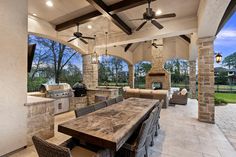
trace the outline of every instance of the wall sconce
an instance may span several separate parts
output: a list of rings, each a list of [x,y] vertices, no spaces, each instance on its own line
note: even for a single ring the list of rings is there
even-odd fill
[[[216,63],[220,63],[222,60],[222,55],[220,53],[216,53],[215,58],[216,59]]]

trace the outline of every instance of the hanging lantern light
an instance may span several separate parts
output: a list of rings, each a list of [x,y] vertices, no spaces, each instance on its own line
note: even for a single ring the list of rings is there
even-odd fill
[[[222,59],[222,55],[219,53],[218,53],[215,55],[216,63],[220,63]]]
[[[105,32],[105,43],[106,41],[105,45],[106,43],[105,48],[105,63],[108,64],[109,57],[108,53],[108,49],[107,45],[108,41],[108,32]]]
[[[91,55],[91,64],[98,64],[98,56],[96,52],[96,49],[94,48],[94,53]],[[94,35],[94,39],[95,37],[94,42],[94,46],[95,48],[96,44],[96,35]]]

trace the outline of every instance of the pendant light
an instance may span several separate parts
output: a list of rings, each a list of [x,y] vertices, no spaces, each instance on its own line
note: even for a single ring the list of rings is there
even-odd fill
[[[91,56],[91,64],[98,64],[98,56],[96,52],[96,47],[95,49],[96,45],[96,35],[94,35],[94,39],[95,37],[94,42],[94,52]]]

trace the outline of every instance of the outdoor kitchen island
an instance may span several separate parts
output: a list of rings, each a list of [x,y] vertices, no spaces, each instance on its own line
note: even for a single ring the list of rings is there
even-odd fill
[[[33,96],[27,96],[27,102],[25,105],[26,108],[27,106],[27,144],[28,146],[32,145],[32,136],[35,135],[36,135],[44,139],[48,139],[54,136],[54,102],[55,100],[50,98],[46,98]]]

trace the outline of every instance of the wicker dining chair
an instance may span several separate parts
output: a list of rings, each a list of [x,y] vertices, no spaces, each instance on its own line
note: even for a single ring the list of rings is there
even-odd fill
[[[116,98],[111,98],[113,99],[109,99],[106,101],[107,105],[108,106],[112,105],[116,103]]]
[[[155,125],[156,119],[158,116],[157,117],[158,111],[158,106],[154,108],[152,112],[154,117],[151,123],[151,127],[149,129],[146,141],[146,147],[151,146],[155,145],[154,144],[154,140],[155,130]]]
[[[75,157],[79,156],[86,157],[97,157],[97,153],[79,146],[74,143],[70,143],[70,147],[68,148],[60,145],[58,146],[54,144],[48,142],[36,136],[33,136],[32,139],[39,157]]]
[[[123,96],[120,96],[116,97],[116,103],[120,102],[124,100]]]
[[[157,115],[155,119],[154,125],[155,129],[155,134],[153,135],[158,136],[158,131],[160,128],[160,123],[159,122],[161,110],[164,103],[164,99],[163,101],[162,99],[158,107],[158,111]]]
[[[106,101],[101,102],[97,103],[94,105],[95,111],[106,107],[107,105]]]
[[[151,113],[148,119],[143,122],[141,127],[137,135],[135,134],[133,134],[129,140],[125,143],[117,153],[117,156],[120,157],[143,157],[147,155],[146,153],[147,151],[145,145],[145,144],[149,129],[151,127],[151,123],[154,117],[153,113]]]
[[[94,105],[91,105],[83,108],[79,108],[74,110],[75,112],[75,114],[76,118],[87,114],[95,111]]]

